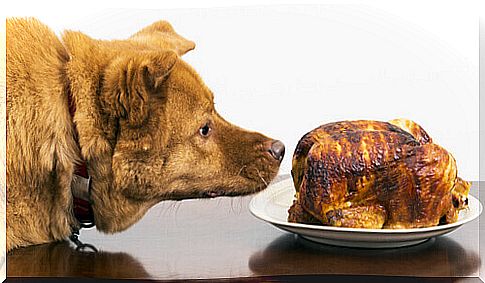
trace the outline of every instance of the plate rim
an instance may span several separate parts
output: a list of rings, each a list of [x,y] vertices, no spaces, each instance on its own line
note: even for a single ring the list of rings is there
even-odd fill
[[[399,229],[382,229],[360,228],[339,227],[331,226],[315,225],[282,221],[265,214],[259,209],[256,203],[265,196],[272,192],[275,194],[286,190],[293,189],[293,182],[290,176],[273,184],[271,184],[264,190],[253,196],[249,204],[249,209],[252,215],[259,219],[277,226],[289,227],[292,228],[316,230],[327,232],[354,233],[375,234],[398,234],[402,235],[407,234],[417,234],[441,231],[457,228],[479,217],[483,210],[483,207],[478,198],[470,194],[468,196],[469,202],[478,204],[478,211],[471,211],[471,216],[465,218],[450,224],[419,228]],[[469,206],[466,210],[472,210]],[[292,186],[286,187],[287,183]],[[269,202],[268,198],[265,203]]]

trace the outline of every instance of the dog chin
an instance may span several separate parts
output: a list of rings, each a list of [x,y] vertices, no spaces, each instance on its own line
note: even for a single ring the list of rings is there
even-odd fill
[[[225,196],[242,196],[254,194],[259,192],[267,188],[276,175],[276,173],[270,175],[265,178],[253,178],[245,177],[243,182],[238,182],[238,185],[231,188],[223,188],[215,190],[209,190],[208,197]]]
[[[203,190],[193,195],[187,196],[180,199],[184,199],[205,198],[228,197],[232,197],[250,195],[258,192],[264,190],[267,186],[267,184],[262,182],[257,182],[253,180],[247,180],[246,185],[240,185],[237,187],[228,187],[212,188]]]
[[[230,197],[249,195],[264,190],[274,178],[278,172],[265,172],[264,176],[256,175],[252,174],[249,176],[242,175],[230,177],[231,176],[220,177],[223,181],[218,184],[209,184],[203,181],[199,183],[196,178],[190,180],[191,182],[184,181],[183,183],[174,183],[170,194],[164,194],[162,200],[178,200],[203,198]],[[192,184],[188,188],[187,184]]]

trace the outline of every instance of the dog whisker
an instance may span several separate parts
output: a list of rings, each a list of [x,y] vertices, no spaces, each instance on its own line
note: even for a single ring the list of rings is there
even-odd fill
[[[180,202],[176,201],[172,201],[168,207],[167,207],[166,212],[167,214],[169,210],[174,216],[176,216],[178,209],[180,205]]]
[[[266,186],[268,186],[268,184],[264,178],[262,176],[259,170],[257,168],[256,170],[258,174],[258,175]]]
[[[233,198],[231,198],[230,201],[231,205],[230,208],[230,212],[233,213],[234,213],[233,200]]]
[[[230,201],[231,205],[230,206],[230,212],[235,215],[240,215],[242,210],[243,205],[242,204],[242,198],[240,197],[235,199],[233,198],[231,198]],[[235,201],[236,199],[236,203]]]
[[[238,176],[240,176],[241,172],[245,169],[244,168],[248,167],[245,165],[243,165],[239,171],[237,175]]]
[[[237,206],[238,210],[237,214],[240,215],[242,211],[243,207],[243,203],[242,198],[238,198],[237,204],[238,204]]]
[[[167,209],[160,209],[157,215],[158,218],[162,218],[164,215],[165,217],[164,213],[166,210]]]
[[[176,206],[175,207],[175,216],[176,216],[180,207],[182,203],[181,202],[177,202]]]
[[[165,217],[170,210],[171,210],[172,206],[172,202],[169,201],[165,206],[163,210],[162,216]]]

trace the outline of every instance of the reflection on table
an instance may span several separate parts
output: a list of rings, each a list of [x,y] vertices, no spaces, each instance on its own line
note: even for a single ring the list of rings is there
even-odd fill
[[[249,268],[257,274],[293,274],[297,269],[299,274],[340,274],[353,275],[357,274],[374,275],[411,275],[419,277],[462,277],[471,275],[477,272],[480,261],[477,252],[467,252],[459,243],[448,237],[433,238],[424,243],[415,246],[392,249],[361,249],[337,247],[318,244],[292,234],[286,234],[280,236],[272,242],[262,251],[254,254],[249,261]]]
[[[101,252],[95,253],[76,251],[70,242],[62,242],[17,249],[7,255],[7,273],[10,277],[33,276],[64,277],[130,278],[161,279],[193,279],[238,278],[295,275],[333,275],[337,274],[352,275],[408,276],[429,277],[476,277],[484,263],[479,252],[479,222],[475,220],[446,236],[436,238],[419,245],[404,248],[375,250],[334,247],[317,244],[280,230],[252,216],[247,208],[252,196],[236,198],[220,198],[209,200],[194,200],[178,202],[163,202],[151,209],[141,221],[126,231],[118,234],[106,235],[98,232],[94,229],[81,231],[80,240],[95,246]],[[478,192],[478,187],[476,182],[472,188],[472,192]]]

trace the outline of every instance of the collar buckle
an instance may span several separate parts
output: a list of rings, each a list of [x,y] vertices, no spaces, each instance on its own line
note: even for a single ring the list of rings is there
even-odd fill
[[[74,214],[76,218],[79,222],[81,228],[90,228],[95,226],[94,219],[94,213],[91,204],[90,198],[91,178],[86,178],[78,175],[74,175],[71,186],[73,197],[73,206]]]

